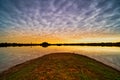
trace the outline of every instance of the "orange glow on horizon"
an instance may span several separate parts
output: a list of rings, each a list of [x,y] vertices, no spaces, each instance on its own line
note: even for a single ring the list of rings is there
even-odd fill
[[[72,42],[76,42],[87,43],[95,43],[108,42],[120,42],[120,38],[118,37],[110,37],[106,38],[108,37],[103,38],[97,37],[99,38],[95,37],[97,38],[85,38],[76,40],[72,40]]]
[[[120,42],[120,37],[118,35],[116,36],[111,35],[110,37],[110,35],[106,36],[98,35],[98,34],[93,36],[87,35],[89,36],[85,35],[84,37],[79,36],[81,35],[73,37],[68,37],[62,36],[62,37],[58,35],[54,36],[50,35],[42,36],[37,36],[25,35],[19,36],[21,35],[17,36],[19,35],[15,35],[12,37],[7,37],[5,38],[1,41],[0,42],[4,42],[2,41],[6,42],[15,43],[13,42],[18,43],[40,43],[44,42],[53,43],[93,43],[108,42]]]

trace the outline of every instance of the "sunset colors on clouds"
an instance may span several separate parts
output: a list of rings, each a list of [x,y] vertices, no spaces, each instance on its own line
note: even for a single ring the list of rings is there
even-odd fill
[[[45,41],[52,42],[116,42],[120,41],[120,0],[0,0],[0,42],[41,42]]]

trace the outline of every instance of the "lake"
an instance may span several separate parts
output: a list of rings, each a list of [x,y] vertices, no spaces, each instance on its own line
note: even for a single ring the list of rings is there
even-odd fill
[[[1,72],[10,68],[11,67],[24,62],[29,60],[34,59],[38,57],[40,57],[44,55],[52,53],[56,53],[57,55],[57,52],[66,52],[75,53],[88,56],[97,60],[104,63],[117,69],[120,70],[120,47],[97,47],[91,46],[93,47],[89,46],[59,46],[61,47],[57,46],[52,46],[45,48],[44,48],[40,46],[37,46],[33,47],[6,47],[0,48],[0,72]]]

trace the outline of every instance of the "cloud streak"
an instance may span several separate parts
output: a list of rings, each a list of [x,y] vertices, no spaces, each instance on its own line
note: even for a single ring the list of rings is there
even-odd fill
[[[81,0],[0,0],[0,37],[2,37],[5,39],[9,39],[12,37],[13,39],[15,34],[17,34],[19,36],[29,35],[30,36],[40,36],[41,38],[46,36],[46,35],[59,37],[74,38],[76,35],[79,39],[80,36],[84,37],[84,34],[92,34],[90,35],[97,34],[108,34],[119,35],[120,33],[120,1],[116,0],[83,0],[85,1]]]

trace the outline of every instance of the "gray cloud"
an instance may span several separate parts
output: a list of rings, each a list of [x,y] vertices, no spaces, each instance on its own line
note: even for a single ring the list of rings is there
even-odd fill
[[[13,33],[18,35],[19,36],[26,34],[39,36],[40,35],[50,34],[54,36],[62,34],[60,35],[62,35],[67,37],[72,36],[89,33],[99,33],[116,34],[120,34],[119,29],[120,31],[120,4],[119,6],[120,1],[116,0],[71,0],[0,0],[0,28],[1,34],[6,34],[7,37],[8,36],[12,36]],[[1,36],[5,36],[5,35],[0,35]]]

